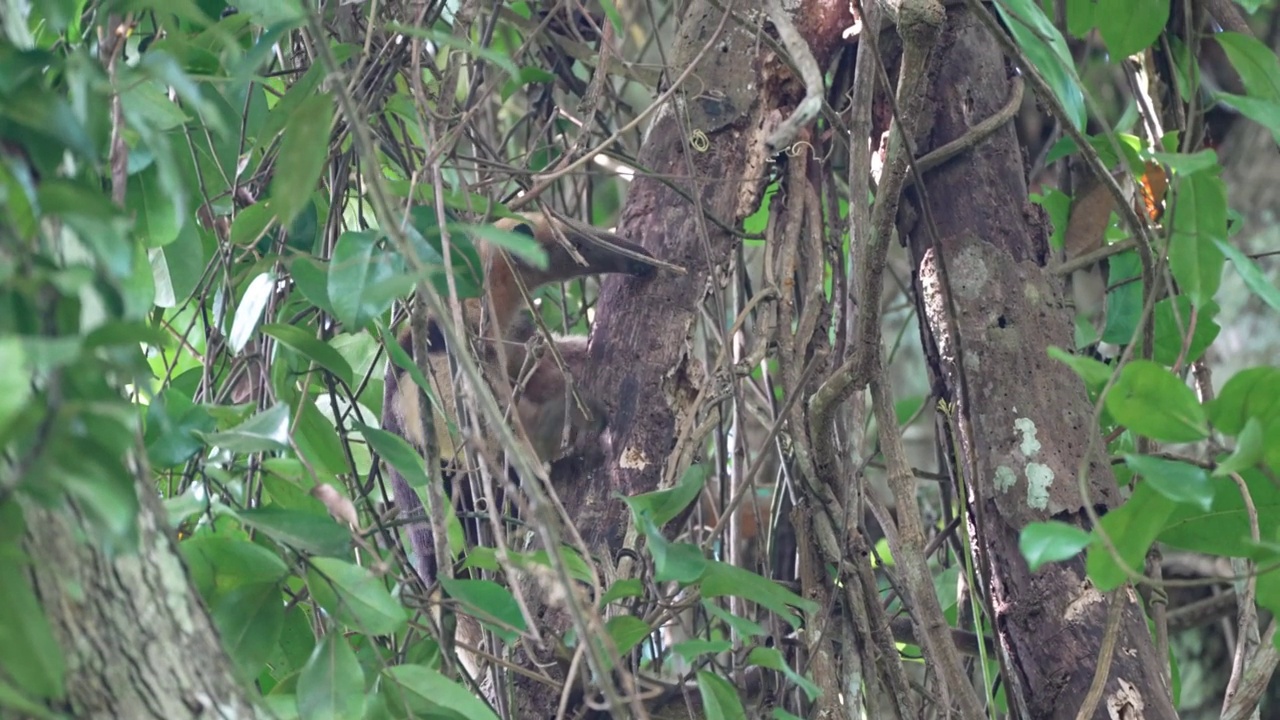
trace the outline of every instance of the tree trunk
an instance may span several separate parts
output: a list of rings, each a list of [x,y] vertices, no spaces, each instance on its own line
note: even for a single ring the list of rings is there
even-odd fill
[[[164,719],[257,717],[257,713],[234,674],[209,615],[188,578],[157,499],[142,481],[138,522],[139,544],[136,554],[114,554],[84,540],[92,534],[77,503],[67,496],[64,508],[51,510],[28,502],[24,508],[26,528],[24,547],[31,560],[29,576],[35,593],[44,610],[66,663],[66,702],[55,710],[76,718]]]
[[[756,5],[728,4],[735,17],[725,19],[721,4],[697,0],[686,9],[667,69],[668,84],[689,66],[697,65],[674,98],[656,111],[637,162],[647,170],[632,182],[618,232],[663,260],[683,266],[688,274],[662,273],[648,282],[614,275],[604,278],[589,346],[589,366],[575,373],[590,394],[608,403],[610,424],[599,452],[557,464],[552,473],[557,492],[566,502],[569,517],[591,551],[607,585],[614,579],[620,550],[637,547],[631,519],[619,496],[652,491],[676,479],[698,451],[688,443],[694,400],[708,379],[692,351],[692,337],[699,307],[739,245],[732,231],[758,207],[768,178],[770,157],[765,141],[777,122],[791,113],[804,90],[748,23],[761,21]],[[835,18],[848,24],[846,3],[810,1],[794,12],[795,21],[810,30],[813,24],[831,24],[812,49],[824,67],[838,47],[840,28],[829,22]],[[559,700],[558,693],[543,685],[518,679],[517,717],[553,717]],[[558,607],[541,616],[554,636],[569,626],[566,615]]]
[[[1083,383],[1064,365],[1047,357],[1049,346],[1071,347],[1072,331],[1059,283],[1046,272],[1046,219],[1027,200],[1025,171],[1013,127],[1007,125],[960,159],[925,175],[926,200],[911,203],[917,220],[906,232],[915,267],[914,281],[924,343],[937,392],[954,407],[949,440],[966,487],[969,517],[976,518],[975,563],[986,573],[986,595],[994,615],[1011,713],[1024,719],[1074,718],[1092,682],[1107,621],[1108,601],[1086,580],[1082,557],[1030,572],[1017,545],[1026,524],[1051,518],[1087,526],[1076,475],[1080,457],[1091,448],[1087,500],[1101,513],[1121,500],[1100,439],[1089,437],[1097,432]],[[972,125],[996,111],[1008,98],[1011,74],[996,42],[967,10],[952,7],[938,47],[929,97],[935,112],[931,135],[917,155],[962,136]],[[1175,718],[1170,692],[1134,592],[1123,590],[1114,597],[1124,604],[1117,642],[1102,698],[1092,716],[1099,719],[1120,717]],[[936,239],[922,211],[926,204],[936,224]]]

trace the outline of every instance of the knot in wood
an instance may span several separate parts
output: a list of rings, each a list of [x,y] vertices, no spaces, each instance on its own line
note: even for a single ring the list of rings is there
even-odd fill
[[[945,19],[945,7],[937,0],[902,0],[898,5],[896,23],[900,35],[907,44],[931,45],[939,32]]]

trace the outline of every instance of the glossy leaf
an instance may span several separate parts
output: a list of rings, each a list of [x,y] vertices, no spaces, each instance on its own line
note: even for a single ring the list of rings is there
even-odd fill
[[[1153,359],[1161,365],[1172,366],[1180,359],[1183,367],[1201,358],[1208,347],[1219,335],[1221,328],[1216,321],[1219,311],[1218,304],[1209,301],[1193,315],[1190,299],[1182,294],[1157,302],[1154,309],[1154,334]],[[1188,343],[1187,332],[1191,334]]]
[[[1173,502],[1190,504],[1198,507],[1202,510],[1208,510],[1213,500],[1214,490],[1210,484],[1207,471],[1200,467],[1183,462],[1145,455],[1125,454],[1125,462],[1134,473],[1142,476],[1142,481]]]
[[[1192,442],[1202,439],[1209,434],[1204,410],[1197,400],[1193,391],[1180,379],[1153,361],[1132,361],[1122,369],[1119,378],[1106,397],[1106,407],[1116,421],[1137,433],[1162,442]]]
[[[1073,59],[1063,36],[1046,15],[1039,4],[1030,0],[997,0],[996,7],[1006,27],[1043,77],[1064,108],[1070,121],[1079,129],[1083,129],[1086,115],[1083,96],[1078,79],[1075,74]]]
[[[620,655],[624,655],[629,652],[653,632],[652,628],[642,620],[632,615],[620,615],[609,618],[606,624],[606,630]]]
[[[1280,367],[1257,367],[1242,370],[1226,381],[1216,398],[1208,404],[1208,417],[1216,428],[1228,435],[1235,436],[1241,433],[1249,419],[1257,419],[1265,426],[1280,418]]]
[[[1028,563],[1030,570],[1034,572],[1044,565],[1074,557],[1090,543],[1091,537],[1089,533],[1079,527],[1058,521],[1032,522],[1022,530],[1019,540],[1019,549]]]
[[[809,613],[818,612],[818,605],[792,592],[780,584],[748,570],[717,561],[711,561],[701,583],[703,597],[735,596],[747,599],[771,610],[794,627],[799,627],[799,619],[791,609],[796,608]]]
[[[357,423],[356,427],[378,455],[404,477],[411,487],[424,488],[429,481],[422,455],[400,436],[380,429]]]
[[[270,300],[276,284],[272,273],[261,273],[254,278],[246,288],[240,303],[237,307],[228,340],[229,348],[236,353],[242,351],[250,339]]]
[[[770,647],[756,647],[748,654],[747,665],[754,665],[776,671],[782,674],[795,685],[804,691],[810,701],[817,699],[821,692],[817,685],[806,677],[795,671],[778,650]]]
[[[207,443],[221,447],[236,453],[244,454],[289,449],[289,406],[282,404],[277,404],[271,408],[255,415],[239,425],[226,431],[205,433],[199,433]]]

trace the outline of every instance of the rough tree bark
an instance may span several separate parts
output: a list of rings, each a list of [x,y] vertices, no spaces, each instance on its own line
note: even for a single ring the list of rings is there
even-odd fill
[[[85,540],[93,534],[80,508],[69,497],[63,509],[50,509],[27,503],[24,510],[26,528],[24,547],[31,560],[29,579],[50,623],[66,664],[67,701],[55,710],[76,718],[153,718],[171,720],[186,718],[250,718],[259,716],[236,677],[208,613],[188,577],[159,504],[145,481],[140,481],[139,546],[136,554],[113,554]]]
[[[1107,621],[1108,601],[1086,580],[1082,558],[1030,572],[1018,548],[1019,533],[1028,523],[1053,518],[1080,525],[1087,523],[1076,478],[1078,465],[1096,430],[1082,382],[1064,365],[1047,357],[1048,346],[1070,347],[1072,331],[1059,284],[1046,273],[1046,220],[1027,200],[1025,171],[1013,128],[1007,125],[966,156],[925,175],[926,203],[911,202],[917,222],[904,229],[913,258],[922,332],[936,393],[956,406],[949,440],[967,488],[970,518],[976,518],[978,568],[989,569],[985,590],[994,613],[1012,713],[1025,719],[1074,718],[1092,682]],[[968,10],[952,7],[937,49],[929,99],[935,110],[932,131],[918,155],[961,136],[977,121],[992,114],[1006,99],[1012,75],[996,43]],[[1118,639],[1104,692],[1092,717],[1174,718],[1169,689],[1134,593],[1123,591],[1115,596],[1124,604]],[[1099,440],[1094,442],[1088,481],[1089,502],[1101,513],[1120,502],[1116,484]],[[925,203],[936,221],[936,239],[923,217]]]
[[[613,581],[619,550],[635,547],[631,519],[619,497],[657,490],[706,373],[692,354],[691,338],[698,309],[738,245],[730,230],[759,207],[771,160],[764,141],[804,95],[760,37],[764,16],[757,3],[694,1],[685,11],[667,70],[668,83],[693,64],[697,67],[671,101],[657,110],[639,155],[639,165],[647,169],[631,186],[618,231],[623,237],[639,243],[658,257],[688,269],[685,275],[662,273],[649,282],[619,277],[604,278],[589,346],[590,365],[576,373],[587,392],[609,404],[610,425],[602,452],[557,465],[552,473],[558,494],[569,499],[568,515],[594,555],[606,583]],[[840,43],[839,27],[829,21],[838,16],[847,26],[848,6],[844,0],[807,0],[792,12],[823,67]],[[559,700],[558,693],[544,685],[517,679],[517,717],[553,717]],[[556,607],[533,612],[553,634],[569,626],[563,612]],[[835,28],[834,32],[812,33],[812,23]]]

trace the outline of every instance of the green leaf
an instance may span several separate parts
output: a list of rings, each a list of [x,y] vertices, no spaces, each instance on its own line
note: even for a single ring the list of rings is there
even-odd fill
[[[1227,93],[1214,93],[1211,98],[1235,110],[1249,119],[1270,130],[1275,141],[1280,144],[1280,101],[1273,99],[1264,99],[1255,97],[1235,95]]]
[[[239,210],[236,214],[229,231],[229,242],[233,245],[240,248],[249,248],[254,246],[265,236],[275,220],[275,216],[271,207],[268,202],[262,201]]]
[[[217,446],[239,454],[285,450],[289,448],[289,407],[284,404],[277,404],[271,408],[255,415],[239,425],[226,431],[205,433],[197,433],[209,444]]]
[[[53,635],[45,613],[31,586],[24,555],[9,541],[5,541],[6,547],[0,547],[0,667],[4,672],[0,674],[16,683],[27,696],[50,700],[65,698],[65,665],[58,643]],[[11,500],[4,505],[16,507]]]
[[[1108,284],[1109,289],[1106,294],[1106,323],[1102,335],[1102,340],[1111,344],[1126,345],[1131,342],[1137,330],[1143,306],[1143,284],[1140,279],[1141,275],[1141,262],[1136,252],[1130,251],[1113,256],[1109,261]]]
[[[701,604],[703,610],[713,617],[723,622],[737,634],[744,638],[761,637],[766,637],[769,633],[763,626],[753,621],[731,613],[705,598]]]
[[[289,118],[284,130],[270,191],[271,205],[282,226],[288,226],[306,203],[315,189],[328,157],[330,129],[334,115],[333,98],[327,93],[319,93],[303,100]]]
[[[1119,378],[1106,397],[1106,408],[1118,423],[1141,435],[1163,442],[1193,442],[1208,437],[1208,428],[1204,410],[1197,400],[1193,391],[1181,380],[1161,366],[1151,361],[1138,360],[1129,363],[1121,370]]]
[[[708,599],[727,595],[745,598],[769,609],[795,627],[799,628],[799,618],[791,612],[792,607],[811,613],[817,612],[819,605],[794,593],[777,583],[748,570],[717,561],[711,561],[701,583],[703,597]]]
[[[601,598],[598,606],[602,608],[613,602],[623,599],[635,597],[642,597],[644,593],[644,587],[642,582],[638,579],[621,579],[610,585]]]
[[[317,555],[344,557],[350,554],[351,532],[328,516],[293,510],[287,510],[274,507],[262,507],[239,511],[236,515],[242,522],[261,531],[276,541],[293,549]]]
[[[1086,117],[1083,94],[1074,69],[1074,63],[1065,39],[1046,15],[1040,5],[1032,0],[999,0],[996,4],[998,12],[1014,38],[1043,77],[1066,111],[1068,118],[1077,129],[1083,130]]]
[[[318,308],[333,315],[333,307],[329,299],[327,283],[328,265],[306,256],[297,256],[289,265],[290,275],[293,279],[297,288],[307,300]]]
[[[229,533],[216,533],[202,532],[179,544],[179,550],[195,583],[206,600],[213,600],[219,595],[246,585],[274,585],[287,577],[289,570],[282,559],[266,548],[243,537]],[[281,599],[278,590],[275,598]]]
[[[1257,546],[1250,538],[1250,514],[1255,512],[1262,529],[1280,527],[1280,489],[1258,470],[1248,469],[1239,473],[1245,483],[1252,501],[1252,507],[1246,507],[1241,492],[1233,479],[1225,477],[1212,478],[1210,482],[1214,489],[1214,501],[1209,511],[1202,512],[1184,504],[1166,521],[1158,539],[1169,546],[1196,552],[1231,557],[1250,557],[1261,560]]]
[[[1223,386],[1218,395],[1208,406],[1209,419],[1217,429],[1228,435],[1237,436],[1243,431],[1248,420],[1255,418],[1265,426],[1280,417],[1280,367],[1257,367],[1240,371],[1230,378]]]
[[[1087,388],[1091,391],[1096,392],[1101,390],[1110,378],[1113,371],[1109,365],[1093,358],[1068,352],[1056,347],[1050,347],[1047,352],[1050,357],[1067,365],[1084,381]]]
[[[239,586],[224,595],[212,606],[211,613],[223,644],[243,677],[252,678],[259,674],[277,645],[283,625],[284,599],[277,583],[258,583]]]
[[[752,649],[747,658],[747,664],[767,668],[781,673],[804,691],[810,701],[816,700],[822,693],[818,687],[806,677],[796,672],[776,648],[757,647]]]
[[[655,579],[660,582],[675,581],[689,584],[700,578],[707,568],[707,561],[699,547],[688,543],[675,543],[668,541],[646,512],[631,510],[637,526],[644,532],[655,565]]]
[[[368,634],[395,634],[404,630],[408,619],[404,607],[391,597],[383,581],[373,575],[368,569],[344,561],[331,558],[314,558],[308,576],[308,587],[322,607],[346,625]]]
[[[1157,363],[1172,367],[1180,357],[1183,367],[1201,358],[1205,351],[1222,330],[1215,319],[1219,311],[1218,304],[1211,302],[1206,303],[1195,316],[1192,329],[1191,300],[1183,294],[1156,302],[1154,310],[1154,335],[1153,358]],[[1185,337],[1189,329],[1191,336],[1188,344]]]
[[[314,471],[335,476],[349,471],[341,440],[333,424],[311,399],[301,399],[293,432],[293,438],[299,457],[311,466]]]
[[[1214,477],[1222,477],[1234,473],[1238,473],[1254,467],[1263,459],[1267,446],[1264,437],[1263,424],[1256,418],[1249,418],[1238,437],[1235,450],[1225,459],[1221,461],[1212,473]]]
[[[177,239],[180,228],[178,214],[179,198],[174,197],[162,183],[158,166],[154,165],[128,178],[125,208],[134,215],[138,236],[144,247],[151,248],[163,247]]]
[[[200,234],[194,223],[185,223],[174,242],[163,248],[152,249],[148,252],[156,294],[155,303],[157,307],[172,308],[186,302],[201,280],[207,260]]]
[[[345,357],[327,343],[319,340],[311,333],[295,325],[264,324],[262,328],[262,332],[302,355],[331,373],[349,387],[353,386],[356,377]]]
[[[363,717],[365,701],[364,692],[365,683],[361,666],[343,633],[330,631],[317,645],[298,679],[297,698],[299,716],[308,720],[343,720]]]
[[[1263,100],[1280,100],[1280,61],[1273,50],[1253,37],[1233,32],[1220,32],[1211,36],[1223,49],[1239,75],[1249,96]]]
[[[16,420],[25,408],[32,394],[31,384],[33,379],[27,366],[26,355],[21,339],[12,336],[0,337],[0,366],[6,369],[0,376],[0,438],[4,437],[8,429]]]
[[[173,467],[186,462],[205,446],[196,433],[212,431],[216,425],[214,418],[202,407],[194,404],[186,395],[170,386],[155,397],[147,407],[145,442],[148,457],[153,465],[160,467]]]
[[[706,472],[702,464],[694,464],[687,469],[679,483],[670,489],[651,492],[623,498],[634,513],[647,512],[655,524],[660,527],[665,525],[676,517],[697,498],[704,485]]]
[[[697,658],[703,655],[723,653],[733,648],[732,643],[726,640],[713,641],[696,639],[675,644],[671,648],[673,653],[690,663]]]
[[[1110,54],[1113,63],[1118,64],[1126,58],[1139,52],[1153,44],[1165,27],[1170,11],[1170,2],[1166,0],[1099,0],[1094,19]]]
[[[747,715],[734,687],[727,681],[708,671],[698,671],[697,676],[697,682],[708,720],[746,720]]]
[[[548,262],[546,250],[532,237],[525,233],[501,229],[493,225],[471,225],[465,226],[468,233],[496,247],[503,249],[537,269],[545,270]]]
[[[377,246],[377,235],[371,232],[345,232],[338,239],[329,268],[327,292],[337,318],[351,331],[361,327],[390,308],[394,297],[386,294],[384,286],[395,276],[395,271],[382,252],[375,253]]]
[[[1170,269],[1182,293],[1188,296],[1196,308],[1202,307],[1211,301],[1220,284],[1225,257],[1214,241],[1225,239],[1227,231],[1227,217],[1226,188],[1221,178],[1204,172],[1179,178],[1174,185],[1174,202],[1172,208],[1172,234],[1168,253]]]
[[[1133,494],[1127,502],[1103,516],[1100,521],[1100,526],[1111,540],[1127,567],[1139,573],[1143,572],[1145,555],[1174,511],[1175,504],[1145,482],[1137,486]],[[1086,563],[1087,574],[1101,592],[1107,592],[1121,585],[1128,578],[1099,537],[1089,546]]]
[[[403,664],[384,669],[383,675],[396,685],[395,690],[389,689],[388,696],[404,704],[406,716],[440,718],[444,720],[499,720],[497,716],[488,705],[473,695],[471,691],[433,669],[420,665]]]
[[[424,487],[429,481],[422,455],[401,437],[395,434],[356,422],[355,426],[378,455],[404,477],[411,487],[417,488]]]
[[[1165,497],[1174,502],[1194,505],[1203,510],[1208,510],[1213,502],[1214,490],[1210,484],[1207,471],[1202,468],[1182,462],[1144,455],[1125,454],[1126,463],[1133,472],[1143,477],[1143,481]]]
[[[609,618],[606,624],[606,630],[620,655],[624,655],[629,652],[653,632],[649,625],[641,619],[631,615],[620,615]]]
[[[290,24],[301,22],[305,17],[301,7],[297,0],[238,0],[235,5],[240,11],[249,14],[257,25],[268,27],[279,24]]]
[[[440,577],[440,583],[448,596],[458,601],[468,613],[482,622],[506,643],[511,644],[517,640],[518,633],[527,629],[524,617],[517,602],[509,590],[493,581],[485,580],[451,579]]]
[[[1089,533],[1076,526],[1057,521],[1032,522],[1022,530],[1019,540],[1019,549],[1028,563],[1030,571],[1034,572],[1044,565],[1072,558],[1087,546],[1091,539]]]
[[[1221,239],[1213,240],[1226,257],[1230,259],[1246,286],[1274,310],[1280,311],[1280,292],[1274,285],[1269,282],[1253,260],[1241,252],[1233,245]]]

